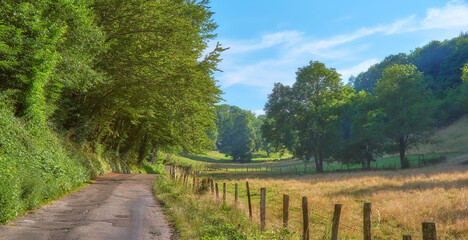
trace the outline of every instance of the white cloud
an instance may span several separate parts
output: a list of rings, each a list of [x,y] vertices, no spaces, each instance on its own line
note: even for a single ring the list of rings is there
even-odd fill
[[[296,31],[284,31],[280,32],[265,34],[263,35],[260,41],[256,40],[240,41],[231,41],[229,40],[223,41],[226,45],[230,47],[229,52],[233,54],[243,53],[255,51],[272,47],[283,44],[288,45],[294,44],[300,40],[303,33]]]
[[[275,82],[281,82],[286,85],[294,82],[297,68],[306,65],[311,59],[326,62],[328,67],[337,67],[345,82],[352,75],[356,75],[366,70],[372,65],[379,62],[378,58],[364,59],[358,57],[362,51],[367,50],[370,44],[364,43],[355,44],[358,40],[367,38],[376,35],[387,36],[412,32],[427,31],[433,29],[455,29],[468,30],[468,5],[463,1],[452,1],[440,8],[428,8],[424,16],[413,15],[398,19],[388,24],[373,26],[364,26],[352,32],[345,34],[341,34],[320,39],[302,32],[292,30],[265,34],[256,39],[242,40],[220,40],[224,47],[231,47],[228,51],[223,54],[224,59],[220,66],[224,73],[220,73],[217,77],[220,81],[221,87],[225,89],[236,84],[241,84],[255,87],[259,94],[267,95]],[[269,51],[261,51],[267,49]]]
[[[249,110],[258,117],[260,115],[264,115],[265,113],[266,112],[262,109],[257,109],[259,110]]]
[[[426,17],[421,21],[420,29],[443,29],[457,27],[455,28],[464,27],[468,27],[468,6],[462,1],[450,1],[447,5],[440,9],[436,8],[432,8],[428,9],[426,13]]]
[[[379,62],[379,60],[375,58],[373,58],[362,62],[349,68],[344,69],[340,70],[336,70],[342,75],[342,79],[345,81],[348,80],[351,75],[356,76],[360,73],[365,71],[371,66]]]

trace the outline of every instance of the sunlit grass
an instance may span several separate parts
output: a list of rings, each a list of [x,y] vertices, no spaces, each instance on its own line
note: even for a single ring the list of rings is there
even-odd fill
[[[259,187],[267,187],[267,216],[269,228],[280,225],[282,220],[282,194],[290,194],[290,224],[293,231],[300,233],[302,224],[301,197],[306,195],[309,201],[311,221],[311,231],[317,235],[312,239],[317,239],[328,233],[331,228],[333,205],[337,203],[343,204],[340,232],[340,236],[346,239],[362,239],[362,206],[364,202],[371,202],[373,206],[372,218],[374,239],[400,239],[403,234],[411,234],[414,239],[421,239],[421,223],[425,221],[434,221],[437,225],[439,239],[465,239],[468,235],[468,166],[454,165],[394,171],[321,174],[299,176],[264,173],[220,173],[212,175],[221,186],[223,182],[227,182],[229,195],[234,196],[234,182],[239,184],[241,203],[240,207],[247,214],[245,187],[245,182],[249,181],[255,208],[254,212],[255,216],[254,221],[258,223],[259,205]]]

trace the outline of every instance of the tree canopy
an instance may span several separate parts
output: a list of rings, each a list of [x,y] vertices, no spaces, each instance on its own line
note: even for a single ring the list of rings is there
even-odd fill
[[[72,132],[75,140],[96,150],[103,149],[115,152],[129,159],[143,160],[159,149],[170,151],[199,151],[213,144],[207,132],[215,127],[215,105],[219,102],[221,93],[212,74],[217,70],[223,48],[219,44],[205,56],[209,40],[215,37],[216,24],[213,20],[208,1],[176,1],[166,0],[156,1],[134,0],[127,1],[87,0],[53,1],[49,0],[27,1],[2,0],[0,12],[0,89],[12,92],[17,115],[46,126],[50,122],[58,129]]]

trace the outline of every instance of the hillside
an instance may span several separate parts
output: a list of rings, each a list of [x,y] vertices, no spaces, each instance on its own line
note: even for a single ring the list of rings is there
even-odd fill
[[[411,154],[416,154],[439,153],[451,153],[455,152],[460,153],[464,153],[468,151],[466,144],[468,141],[468,116],[464,116],[452,124],[437,131],[428,143],[422,144],[408,152]]]

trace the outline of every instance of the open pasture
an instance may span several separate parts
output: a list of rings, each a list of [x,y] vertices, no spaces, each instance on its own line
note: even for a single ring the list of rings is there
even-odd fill
[[[290,215],[289,226],[295,237],[300,238],[302,231],[302,217],[301,200],[304,195],[308,198],[311,239],[317,239],[328,238],[331,230],[334,204],[342,204],[339,232],[339,239],[362,239],[363,212],[363,203],[368,202],[372,203],[372,231],[373,239],[401,239],[403,234],[410,234],[415,239],[421,239],[421,223],[428,221],[435,222],[437,227],[437,234],[439,239],[468,239],[468,166],[459,164],[394,171],[358,172],[344,173],[331,173],[297,176],[266,172],[220,172],[210,174],[219,185],[222,193],[222,184],[227,182],[228,202],[232,202],[234,197],[234,184],[239,183],[239,195],[240,201],[239,208],[248,215],[248,209],[245,182],[249,181],[253,207],[253,221],[259,223],[260,219],[259,215],[260,187],[266,187],[266,214],[267,230],[271,231],[279,228],[282,224],[282,208],[283,194],[288,194],[290,199]]]

